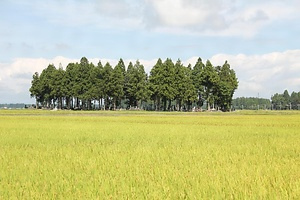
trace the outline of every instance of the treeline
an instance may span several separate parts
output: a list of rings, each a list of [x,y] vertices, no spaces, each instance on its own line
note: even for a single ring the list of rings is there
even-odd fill
[[[234,109],[244,110],[255,110],[266,109],[270,109],[272,108],[270,99],[261,98],[255,97],[239,97],[235,99],[233,99],[232,104],[232,105]]]
[[[277,93],[271,96],[271,100],[269,99],[260,98],[254,97],[239,97],[235,99],[233,99],[232,104],[233,108],[243,110],[241,109],[254,110],[264,109],[275,110],[299,110],[300,108],[300,92],[292,92],[290,96],[289,92],[286,90],[281,94]]]
[[[9,104],[0,104],[0,109],[18,109],[30,107],[32,105],[21,103],[11,103]]]
[[[30,90],[31,97],[36,97],[36,107],[67,109],[82,109],[86,110],[95,109],[113,110],[120,109],[132,109],[130,108],[163,111],[177,110],[175,111],[185,110],[189,111],[193,108],[200,109],[206,104],[207,109],[215,108],[224,111],[229,111],[231,107],[232,99],[234,93],[238,86],[238,82],[235,72],[226,60],[223,66],[213,66],[208,59],[205,65],[200,58],[193,67],[189,64],[186,68],[179,59],[175,64],[171,59],[162,60],[158,59],[156,63],[151,70],[149,77],[146,72],[143,65],[137,60],[134,64],[130,62],[126,69],[123,59],[120,59],[117,65],[113,68],[108,61],[103,67],[101,61],[96,65],[89,62],[87,58],[83,57],[79,63],[69,63],[64,71],[61,65],[57,68],[51,64],[40,73],[34,73]]]
[[[286,90],[281,94],[277,93],[271,96],[272,104],[272,108],[276,110],[299,110],[300,108],[300,92],[292,92],[290,96],[289,92]]]

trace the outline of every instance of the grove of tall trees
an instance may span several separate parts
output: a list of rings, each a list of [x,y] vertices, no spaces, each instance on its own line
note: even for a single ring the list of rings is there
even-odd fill
[[[164,61],[158,59],[148,75],[145,71],[144,67],[138,60],[134,63],[130,62],[127,68],[121,58],[117,65],[113,67],[108,62],[103,66],[101,62],[96,65],[89,62],[87,58],[83,57],[79,63],[69,63],[64,70],[60,65],[57,69],[52,63],[40,73],[36,72],[34,73],[31,86],[29,90],[32,97],[36,98],[36,107],[66,109],[81,109],[85,110],[98,109],[108,110],[125,109],[142,109],[162,111],[177,111],[197,109],[201,110],[203,106],[208,109],[218,109],[224,111],[229,111],[231,107],[233,95],[238,86],[238,81],[234,70],[232,69],[227,61],[221,66],[213,66],[209,60],[204,64],[200,57],[193,68],[190,63],[187,67],[178,59],[175,63],[169,58]]]

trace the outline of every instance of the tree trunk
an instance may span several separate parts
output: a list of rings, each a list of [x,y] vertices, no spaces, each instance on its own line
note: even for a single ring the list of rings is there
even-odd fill
[[[182,103],[182,101],[180,99],[178,102],[178,111],[181,111]]]
[[[167,101],[166,97],[163,97],[163,111],[166,111]]]
[[[207,111],[210,111],[210,107],[209,98],[207,100]]]
[[[104,102],[104,109],[105,111],[107,107],[108,109],[108,97],[105,97]]]
[[[87,109],[90,110],[91,108],[91,100],[87,100]]]
[[[116,101],[117,101],[115,97],[114,99],[113,108],[114,112],[116,109]]]
[[[171,111],[171,99],[169,99],[168,111]]]
[[[38,109],[38,101],[36,97],[36,109]]]
[[[188,107],[187,105],[188,109],[187,108],[188,112],[191,110],[191,102],[189,101],[187,101]]]
[[[74,97],[71,97],[70,107],[73,109],[74,107]]]
[[[57,105],[57,109],[60,109],[61,107],[61,98],[59,97],[56,99],[58,100]]]
[[[136,100],[136,107],[138,110],[140,106],[139,101],[140,100]]]
[[[63,97],[59,97],[60,105],[60,109],[63,109]]]
[[[157,97],[156,100],[157,98],[156,107],[156,111],[160,111],[160,97],[158,95]]]

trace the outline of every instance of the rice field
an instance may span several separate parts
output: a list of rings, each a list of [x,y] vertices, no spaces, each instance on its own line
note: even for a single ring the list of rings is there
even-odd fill
[[[22,110],[18,111],[0,110],[0,199],[300,199],[300,112],[243,111],[231,113],[182,113],[110,111],[77,112],[73,111],[40,111]]]

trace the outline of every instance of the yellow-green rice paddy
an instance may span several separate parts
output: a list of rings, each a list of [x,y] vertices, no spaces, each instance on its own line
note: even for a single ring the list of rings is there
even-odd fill
[[[300,112],[273,112],[269,111],[224,113],[169,113],[117,111],[111,112],[37,111],[24,110],[20,111],[2,111],[0,113],[0,199],[300,199]]]

